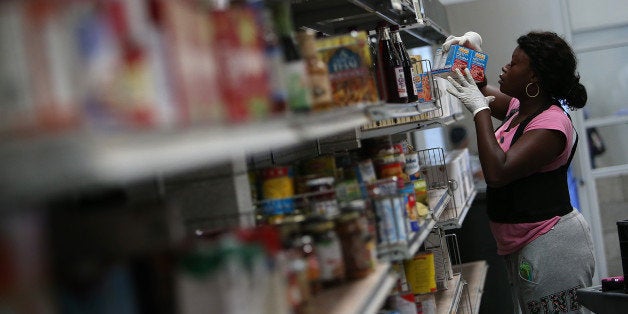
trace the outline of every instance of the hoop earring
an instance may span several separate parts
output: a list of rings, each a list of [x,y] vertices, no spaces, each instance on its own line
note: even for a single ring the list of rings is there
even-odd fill
[[[535,84],[531,82],[526,85],[525,91],[527,96],[531,98],[534,98],[538,96],[540,92],[540,88],[537,83],[537,90],[536,94],[532,95],[529,93],[528,89],[530,85]]]

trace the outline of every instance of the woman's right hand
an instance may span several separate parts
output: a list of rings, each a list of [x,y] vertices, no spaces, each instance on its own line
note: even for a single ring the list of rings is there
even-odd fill
[[[457,37],[453,35],[450,35],[442,46],[442,50],[445,52],[449,50],[452,45],[457,45],[464,46],[471,49],[478,51],[482,51],[481,48],[482,40],[481,36],[477,33],[472,31],[468,31],[464,35]]]

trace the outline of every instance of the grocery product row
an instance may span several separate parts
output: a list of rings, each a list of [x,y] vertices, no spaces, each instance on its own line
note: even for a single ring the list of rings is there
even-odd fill
[[[322,33],[294,27],[294,9],[319,1],[251,1],[73,0],[63,1],[2,1],[0,42],[7,57],[0,60],[12,75],[2,82],[7,88],[0,124],[0,135],[7,140],[0,144],[0,235],[2,264],[13,270],[0,293],[7,307],[17,312],[236,313],[373,313],[391,311],[407,313],[456,312],[465,282],[456,266],[457,246],[441,229],[460,225],[474,196],[466,150],[445,154],[442,148],[415,149],[406,142],[393,142],[390,134],[441,124],[462,112],[460,104],[444,90],[453,66],[409,54],[402,37],[413,30],[392,19]],[[147,200],[129,197],[122,185],[148,181],[269,151],[286,149],[306,141],[317,141],[318,155],[287,164],[256,165],[253,157],[247,168],[253,208],[228,208],[230,219],[253,222],[234,226],[217,222],[217,228],[197,228],[192,233],[177,203],[161,190]],[[335,149],[333,154],[321,154],[321,142],[346,131],[360,149]],[[393,2],[400,18],[426,18],[413,1]],[[470,66],[482,63],[459,61],[476,53],[455,48],[452,64]],[[370,1],[348,1],[363,9],[376,5]],[[223,211],[213,204],[204,204],[208,212]]]
[[[81,186],[141,179],[160,173],[169,174],[269,149],[277,149],[307,140],[317,139],[356,129],[356,140],[419,128],[428,123],[440,124],[462,112],[460,105],[453,102],[431,73],[429,60],[422,60],[420,56],[408,56],[398,31],[390,32],[386,24],[380,24],[379,40],[363,31],[330,36],[295,30],[292,24],[291,6],[289,1],[234,2],[223,7],[200,1],[70,1],[54,2],[31,0],[2,2],[3,31],[0,35],[6,56],[0,60],[9,75],[2,82],[8,92],[3,94],[0,132],[3,139],[0,149],[2,199],[51,194]],[[393,93],[383,92],[398,81],[387,81],[386,69],[404,76],[405,93],[422,95],[416,102],[391,104]],[[384,69],[384,59],[397,66]],[[398,99],[401,88],[394,87]]]
[[[4,213],[1,225],[6,268],[15,270],[6,285],[8,307],[19,310],[53,312],[110,310],[116,312],[200,313],[208,309],[221,313],[375,313],[399,294],[400,278],[417,286],[415,291],[424,298],[436,297],[441,290],[454,288],[433,286],[453,275],[441,238],[432,231],[445,207],[454,200],[446,190],[427,180],[422,188],[405,195],[397,182],[408,179],[374,178],[369,196],[352,199],[328,197],[351,190],[347,181],[331,190],[308,191],[300,201],[295,197],[292,204],[285,198],[271,202],[258,202],[259,209],[253,214],[256,226],[249,228],[219,228],[185,232],[177,204],[162,200],[130,200],[123,189],[86,191],[52,199],[45,208],[33,209],[18,208]],[[415,226],[408,220],[410,200],[422,194],[428,214]],[[286,180],[280,172],[267,170],[261,193],[267,196],[281,190],[282,182],[268,182],[274,179]],[[311,172],[304,187],[326,187],[331,181],[321,176],[315,179]],[[387,250],[405,236],[407,249],[404,254],[392,255]],[[351,177],[349,167],[334,170],[346,179]],[[430,254],[433,260],[428,268],[417,260]],[[405,275],[395,266],[391,268],[391,261],[404,267]],[[320,165],[309,163],[309,169],[321,169]],[[422,175],[419,168],[413,175],[419,180]],[[22,296],[27,296],[32,302],[24,305]],[[379,173],[386,168],[380,164],[374,172]],[[428,290],[417,290],[426,284]]]
[[[180,128],[198,125],[220,125],[257,121],[275,117],[356,105],[433,102],[432,81],[421,57],[408,55],[396,25],[380,24],[377,38],[370,38],[364,30],[326,37],[311,30],[295,30],[290,1],[215,2],[211,1],[70,1],[54,2],[30,0],[2,2],[4,32],[0,36],[4,48],[3,66],[10,74],[2,82],[9,92],[3,94],[4,109],[0,126],[3,135],[28,136],[80,129],[107,132]]]

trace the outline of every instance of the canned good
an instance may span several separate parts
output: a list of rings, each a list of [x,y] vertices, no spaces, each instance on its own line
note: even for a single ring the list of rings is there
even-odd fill
[[[263,208],[264,214],[270,215],[274,215],[290,213],[294,210],[294,199],[293,201],[294,191],[293,173],[291,167],[285,166],[283,167],[272,167],[262,170],[262,184]]]

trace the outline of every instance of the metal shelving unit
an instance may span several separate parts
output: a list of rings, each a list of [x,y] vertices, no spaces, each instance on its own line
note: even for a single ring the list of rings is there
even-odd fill
[[[460,265],[462,277],[467,281],[467,286],[466,288],[469,294],[469,298],[471,310],[471,313],[479,313],[479,311],[487,273],[489,267],[486,261],[482,260],[478,261],[466,263]]]
[[[439,215],[443,212],[445,206],[447,205],[451,198],[445,189],[437,189],[433,190],[429,190],[428,192],[429,207],[431,211],[431,215],[421,223],[419,231],[411,235],[407,245],[394,247],[377,253],[381,256],[381,259],[388,261],[399,261],[410,258],[416,254],[419,248],[427,238],[429,234],[435,226]]]
[[[470,196],[466,201],[461,211],[454,217],[445,220],[439,221],[438,225],[446,230],[456,229],[461,228],[465,218],[478,192],[474,190]]]
[[[430,115],[439,109],[438,104],[430,102],[395,106],[380,104],[367,104],[305,115],[293,115],[237,125],[199,126],[184,129],[110,133],[82,131],[36,139],[14,139],[0,143],[0,202],[19,202],[25,198],[33,199],[42,198],[69,191],[150,178],[160,175],[176,174],[199,167],[217,164],[252,154],[285,148],[306,141],[323,139],[347,132],[355,134],[357,140],[386,134],[399,133],[450,123],[457,118]],[[446,15],[439,1],[408,1],[400,8],[391,7],[389,1],[355,0],[340,1],[330,0],[292,0],[295,26],[314,29],[329,35],[346,32],[350,29],[371,31],[380,20],[400,25],[404,42],[409,47],[441,44],[448,35]],[[354,281],[323,291],[313,299],[311,306],[315,313],[377,313],[397,279],[388,262],[381,262],[372,274],[361,280]],[[413,235],[404,256],[409,257],[416,253],[451,198],[445,189],[431,190],[430,205],[433,217],[424,221],[419,232]],[[450,308],[457,307],[463,282],[457,274],[453,297],[445,291],[438,297],[439,303],[448,302]],[[388,119],[409,121],[382,126]],[[375,119],[374,127],[367,127]]]
[[[453,278],[448,281],[448,285],[449,289],[439,291],[435,293],[436,303],[436,310],[438,314],[453,314],[457,313],[463,294],[464,287],[466,283],[463,279],[461,274],[455,274]]]
[[[413,47],[440,44],[448,37],[448,21],[444,6],[439,1],[423,0],[404,1],[403,5],[399,6],[392,1],[356,0],[337,1],[331,0],[292,0],[295,23],[297,27],[303,27],[313,29],[328,35],[343,33],[353,30],[371,31],[378,22],[386,22],[393,24],[400,25],[402,30],[402,38],[408,47]]]

